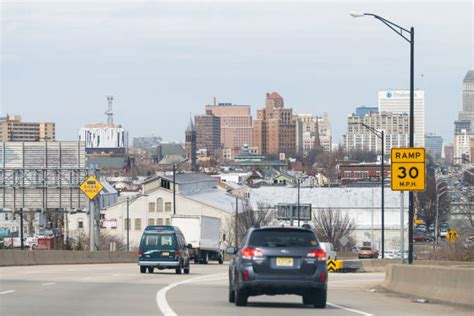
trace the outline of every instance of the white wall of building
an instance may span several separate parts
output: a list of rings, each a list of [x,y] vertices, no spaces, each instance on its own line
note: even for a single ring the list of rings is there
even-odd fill
[[[410,90],[383,90],[378,93],[379,112],[408,113],[410,112]],[[415,90],[414,101],[414,130],[415,134],[414,137],[415,147],[424,147],[425,123],[425,118],[424,91],[420,90]]]

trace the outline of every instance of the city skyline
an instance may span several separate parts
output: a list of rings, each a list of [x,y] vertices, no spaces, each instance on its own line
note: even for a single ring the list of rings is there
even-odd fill
[[[45,4],[15,3],[6,0],[2,4],[2,53],[1,112],[22,115],[25,121],[55,121],[58,140],[76,140],[78,129],[87,124],[105,122],[106,95],[114,95],[115,120],[130,132],[130,138],[158,133],[164,140],[183,141],[189,113],[197,114],[217,96],[217,101],[251,105],[254,119],[266,91],[278,91],[295,113],[327,113],[332,126],[334,144],[342,142],[347,115],[358,106],[377,106],[377,92],[386,89],[408,89],[408,46],[375,21],[369,19],[353,20],[348,13],[352,10],[363,10],[381,14],[405,26],[414,26],[416,30],[415,88],[426,91],[426,131],[442,136],[447,144],[453,140],[453,122],[462,107],[462,81],[468,69],[472,69],[472,38],[465,30],[472,27],[472,4],[468,2],[438,2],[425,6],[426,2],[386,4],[346,2],[324,3],[280,3],[245,5],[217,2],[196,4],[170,3],[121,3],[115,6],[90,2],[86,4],[54,3],[54,10]],[[431,21],[442,17],[449,24],[449,28]],[[332,26],[331,30],[320,31],[329,21]],[[322,11],[317,20],[309,18]],[[127,21],[128,29],[123,28],[122,21]],[[231,15],[234,23],[225,23]],[[32,53],[28,45],[37,45]],[[279,23],[283,18],[287,21],[284,26]]]

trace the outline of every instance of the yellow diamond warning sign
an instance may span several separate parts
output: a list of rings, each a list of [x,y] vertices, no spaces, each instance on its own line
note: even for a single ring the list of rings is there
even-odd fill
[[[80,186],[81,191],[91,200],[93,200],[103,189],[104,188],[102,184],[93,176],[89,176]]]
[[[450,229],[446,235],[446,239],[448,239],[451,243],[455,243],[459,238],[459,235],[455,229]]]
[[[391,188],[395,191],[425,191],[425,148],[392,148],[391,153]]]

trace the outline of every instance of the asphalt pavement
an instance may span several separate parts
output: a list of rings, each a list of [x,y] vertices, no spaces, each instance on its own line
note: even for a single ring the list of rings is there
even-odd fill
[[[215,264],[191,266],[191,275],[177,275],[171,270],[156,271],[152,274],[140,274],[137,264],[96,264],[94,265],[62,265],[11,267],[0,268],[0,314],[9,316],[18,315],[132,315],[259,315],[398,315],[472,315],[472,311],[467,308],[430,302],[426,303],[417,303],[415,298],[388,293],[378,286],[385,276],[380,273],[368,273],[346,274],[330,273],[329,280],[328,305],[326,309],[320,310],[302,305],[300,296],[266,296],[250,297],[248,307],[237,307],[227,301],[228,288],[227,273],[228,266]]]

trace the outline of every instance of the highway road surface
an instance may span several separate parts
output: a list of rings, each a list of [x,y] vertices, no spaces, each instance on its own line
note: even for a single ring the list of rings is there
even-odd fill
[[[137,264],[96,264],[94,265],[63,265],[8,267],[0,268],[0,315],[10,316],[19,315],[162,315],[319,315],[472,315],[472,311],[467,308],[430,302],[426,303],[417,303],[414,298],[387,293],[378,287],[384,277],[382,273],[330,274],[329,281],[328,306],[324,311],[301,305],[301,298],[297,296],[266,296],[250,297],[248,307],[237,307],[227,301],[228,290],[227,275],[228,265],[211,264],[207,265],[191,265],[191,275],[176,275],[172,270],[165,270],[149,274],[140,274]]]

